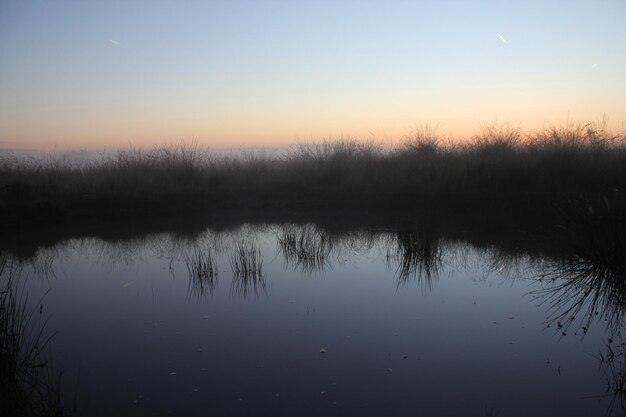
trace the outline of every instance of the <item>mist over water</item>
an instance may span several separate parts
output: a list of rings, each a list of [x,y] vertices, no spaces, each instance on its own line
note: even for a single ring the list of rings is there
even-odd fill
[[[76,238],[38,249],[33,257],[21,260],[6,252],[2,258],[18,266],[31,300],[40,300],[44,316],[49,315],[47,330],[55,333],[48,350],[54,366],[62,370],[61,390],[64,403],[86,416],[127,415],[344,415],[454,415],[561,416],[622,415],[625,398],[618,385],[624,374],[622,341],[624,292],[606,298],[607,276],[588,276],[587,294],[600,294],[594,299],[567,296],[568,264],[557,258],[539,256],[532,251],[509,251],[505,245],[477,246],[424,229],[349,227],[337,233],[308,223],[246,225],[221,229],[208,229],[191,234],[161,233],[114,241],[97,238]]]

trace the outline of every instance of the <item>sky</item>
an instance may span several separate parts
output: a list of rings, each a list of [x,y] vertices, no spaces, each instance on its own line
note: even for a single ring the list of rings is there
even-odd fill
[[[392,142],[425,125],[436,126],[439,133],[457,138],[469,137],[483,125],[505,122],[529,131],[573,121],[596,122],[607,116],[609,128],[618,133],[625,131],[626,115],[626,0],[602,1],[321,1],[227,1],[1,0],[0,5],[0,148],[54,150],[148,147],[185,141],[209,147],[280,146],[285,144],[345,138]]]

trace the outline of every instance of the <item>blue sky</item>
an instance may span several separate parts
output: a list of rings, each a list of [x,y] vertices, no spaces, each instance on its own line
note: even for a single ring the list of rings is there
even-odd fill
[[[567,119],[593,121],[608,115],[611,129],[619,131],[626,120],[626,1],[555,1],[533,2],[491,1],[331,1],[202,1],[3,1],[0,5],[0,146],[42,148],[94,148],[160,144],[164,142],[194,139],[206,146],[272,146],[304,140],[344,137],[383,140],[397,139],[426,122],[453,136],[469,136],[481,124],[504,120],[532,131],[547,122],[561,124]]]

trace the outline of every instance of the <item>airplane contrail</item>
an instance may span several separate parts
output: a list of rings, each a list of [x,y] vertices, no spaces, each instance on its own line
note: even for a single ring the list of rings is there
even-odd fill
[[[117,41],[113,39],[109,39],[108,41],[112,44],[116,45],[120,45],[121,44]]]
[[[508,44],[507,40],[503,37],[500,33],[496,32],[497,36],[501,39],[504,44]]]

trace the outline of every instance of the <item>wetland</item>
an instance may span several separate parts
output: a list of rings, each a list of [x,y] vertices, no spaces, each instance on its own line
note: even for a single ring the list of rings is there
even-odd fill
[[[582,416],[624,414],[624,316],[626,305],[622,264],[602,264],[603,256],[563,243],[548,242],[528,233],[478,230],[427,220],[366,221],[349,215],[341,218],[235,222],[223,224],[195,224],[186,228],[119,224],[100,234],[93,232],[29,245],[27,239],[14,239],[2,248],[3,280],[11,276],[31,313],[29,337],[42,335],[46,342],[39,355],[49,372],[39,376],[47,386],[53,373],[58,401],[51,405],[67,415],[103,416],[198,415],[425,415]]]

